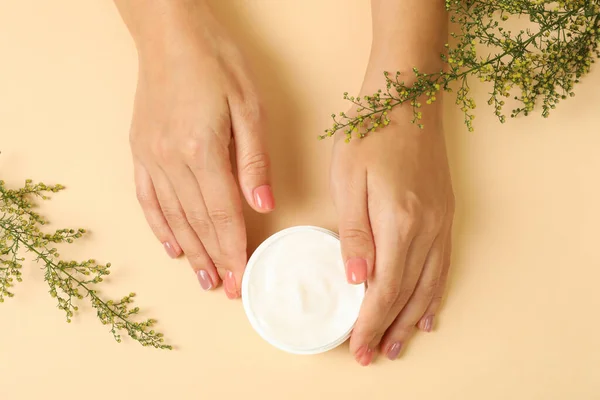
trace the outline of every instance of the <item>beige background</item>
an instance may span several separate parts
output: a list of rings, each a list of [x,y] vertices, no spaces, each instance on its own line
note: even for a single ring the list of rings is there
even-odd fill
[[[87,306],[69,326],[48,295],[41,271],[28,263],[16,297],[0,306],[0,399],[189,399],[210,398],[319,399],[324,398],[371,399],[600,399],[599,295],[600,261],[598,225],[600,221],[600,97],[600,71],[597,67],[577,90],[577,96],[561,105],[547,121],[537,115],[500,125],[485,105],[485,87],[475,86],[479,103],[476,133],[467,133],[459,112],[447,103],[447,135],[458,204],[450,294],[434,334],[418,334],[398,362],[379,361],[368,369],[359,367],[344,347],[319,356],[290,356],[269,346],[253,332],[239,302],[228,302],[222,292],[204,294],[184,260],[170,261],[152,235],[135,200],[127,135],[137,68],[134,47],[110,0],[0,0],[0,177],[15,186],[26,178],[66,184],[68,189],[42,208],[56,226],[84,226],[93,232],[87,240],[62,252],[70,257],[92,257],[113,263],[113,275],[103,291],[114,296],[136,290],[139,304],[160,321],[160,327],[179,350],[161,353],[130,342],[116,344]],[[221,5],[229,23],[251,54],[267,96],[279,210],[268,218],[249,215],[251,247],[276,230],[295,224],[316,224],[335,229],[335,216],[327,191],[327,169],[331,143],[313,140],[329,123],[329,113],[345,109],[341,93],[358,91],[370,47],[369,0],[288,0],[228,1]]]

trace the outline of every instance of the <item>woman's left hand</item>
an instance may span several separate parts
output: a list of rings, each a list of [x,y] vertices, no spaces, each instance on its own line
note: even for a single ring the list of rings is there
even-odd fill
[[[350,350],[361,365],[369,365],[378,350],[392,360],[396,358],[415,326],[424,331],[431,331],[442,298],[450,261],[451,231],[454,209],[454,199],[441,120],[441,108],[437,103],[423,109],[424,130],[411,123],[412,111],[410,107],[399,106],[388,113],[392,123],[362,139],[356,138],[345,144],[343,133],[338,133],[334,145],[331,175],[333,196],[339,215],[339,230],[348,282],[356,284],[367,282],[368,289],[350,341]]]

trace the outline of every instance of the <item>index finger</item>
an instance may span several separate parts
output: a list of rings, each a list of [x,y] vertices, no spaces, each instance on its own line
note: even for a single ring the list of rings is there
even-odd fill
[[[372,277],[368,282],[368,287],[350,342],[350,350],[361,365],[369,365],[372,359],[374,348],[373,343],[379,334],[392,322],[395,317],[393,308],[402,294],[402,282],[408,250],[414,236],[412,229],[399,230],[393,218],[383,218],[372,222],[376,248],[375,267]]]

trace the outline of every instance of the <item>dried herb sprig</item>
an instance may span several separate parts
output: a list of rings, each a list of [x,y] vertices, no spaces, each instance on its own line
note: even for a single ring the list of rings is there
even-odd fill
[[[475,101],[470,95],[469,78],[474,77],[493,86],[487,103],[495,107],[495,114],[503,124],[506,120],[504,111],[505,101],[512,96],[518,106],[512,109],[510,116],[527,115],[533,111],[536,105],[541,105],[541,114],[546,118],[560,101],[574,96],[573,87],[590,71],[590,67],[600,55],[600,0],[569,0],[557,1],[535,0],[446,0],[446,7],[452,22],[460,25],[460,32],[450,33],[457,43],[451,46],[446,44],[447,54],[440,54],[446,68],[434,73],[424,73],[414,67],[410,85],[402,81],[400,72],[392,75],[385,71],[386,89],[369,96],[353,97],[344,92],[344,99],[348,100],[356,107],[351,117],[343,112],[338,115],[332,114],[333,124],[319,139],[326,138],[343,129],[348,142],[354,135],[362,138],[371,132],[390,123],[389,111],[402,104],[410,104],[413,112],[412,122],[422,128],[422,102],[429,104],[434,103],[440,91],[452,92],[451,84],[457,84],[456,103],[464,113],[464,121],[469,131],[473,131]],[[514,16],[528,19],[536,27],[513,32],[505,27],[504,22]],[[476,48],[478,44],[491,49],[486,56],[478,55]]]
[[[104,300],[94,287],[110,274],[110,263],[100,264],[92,259],[81,261],[63,261],[54,245],[60,243],[72,243],[86,233],[84,229],[59,229],[51,233],[43,233],[39,227],[47,224],[46,220],[33,210],[34,204],[31,199],[35,197],[46,200],[49,194],[58,192],[65,188],[59,184],[51,186],[27,180],[21,189],[8,189],[3,181],[0,181],[0,303],[14,295],[11,290],[14,284],[22,281],[23,253],[31,253],[36,261],[42,265],[45,279],[48,284],[50,295],[57,300],[59,309],[65,312],[68,323],[78,310],[77,300],[88,299],[102,324],[110,327],[110,331],[117,342],[121,342],[120,332],[124,332],[144,346],[150,346],[161,349],[172,349],[170,345],[164,343],[163,335],[151,329],[156,321],[150,318],[137,323],[134,318],[140,311],[138,307],[130,307],[136,294],[132,293],[117,300]]]

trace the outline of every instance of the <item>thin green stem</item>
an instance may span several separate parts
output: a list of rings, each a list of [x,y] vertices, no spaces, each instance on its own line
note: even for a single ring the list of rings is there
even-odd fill
[[[86,296],[89,296],[100,304],[114,316],[121,320],[125,325],[127,331],[130,332],[136,331],[136,326],[133,324],[124,316],[121,313],[117,312],[99,297],[95,293],[95,291],[86,286],[86,284],[65,270],[57,265],[43,253],[39,251],[27,241],[22,239],[19,233],[7,226],[0,220],[0,227],[11,233],[11,235],[16,243],[20,242],[22,244],[30,251],[36,254],[39,258],[45,262],[47,268],[52,268],[55,272],[59,271],[67,276],[71,280],[86,291]],[[145,335],[145,338],[152,340],[152,336],[144,330],[137,330],[140,334]]]
[[[548,31],[555,30],[556,26],[561,26],[561,23],[579,13],[581,9],[564,12],[553,24],[547,25],[541,28],[540,31],[530,37],[519,45],[518,49],[509,49],[487,60],[459,73],[452,73],[445,75],[441,74],[430,83],[440,83],[440,80],[445,80],[444,86],[450,82],[465,79],[468,75],[473,74],[487,66],[496,62],[507,56],[513,56],[513,61],[518,56],[522,56],[530,44],[543,35]],[[391,96],[389,103],[381,107],[367,108],[373,111],[363,115],[359,116],[364,119],[368,119],[379,116],[390,108],[392,108],[407,102],[416,102],[419,97],[424,94],[421,92],[416,92],[406,98],[401,99]],[[352,118],[343,123],[336,123],[334,133],[351,125],[357,125],[357,118]]]

